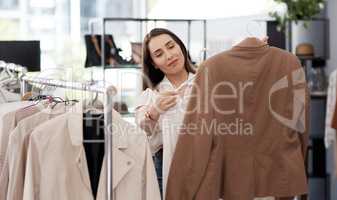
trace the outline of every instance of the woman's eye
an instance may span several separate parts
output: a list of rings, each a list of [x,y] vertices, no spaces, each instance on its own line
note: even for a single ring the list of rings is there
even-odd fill
[[[155,55],[157,56],[155,57],[160,57],[162,54],[163,53],[159,53]]]
[[[170,49],[174,48],[174,47],[173,43],[172,45],[169,45],[168,48]]]

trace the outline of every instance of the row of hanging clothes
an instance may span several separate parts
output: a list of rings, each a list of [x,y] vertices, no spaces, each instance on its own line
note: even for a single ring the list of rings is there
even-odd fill
[[[25,95],[19,95],[19,99],[0,103],[0,200],[34,200],[41,199],[98,200],[109,199],[122,200],[126,199],[139,200],[160,200],[159,188],[148,142],[145,133],[139,128],[128,122],[115,110],[109,106],[111,102],[98,103],[91,100],[71,99],[64,99],[60,97],[30,93]],[[33,78],[29,79],[21,75],[18,81],[25,93],[27,88],[24,83],[37,83],[45,85],[67,88],[69,87],[61,81],[52,81],[47,79],[39,80]],[[75,83],[71,83],[69,88],[90,92],[97,91],[81,84],[77,87]],[[108,129],[112,132],[112,140],[108,144],[106,138]],[[108,148],[110,144],[111,155],[107,156]]]

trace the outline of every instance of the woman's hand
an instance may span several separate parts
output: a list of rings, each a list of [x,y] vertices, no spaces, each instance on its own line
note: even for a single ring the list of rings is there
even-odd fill
[[[176,105],[178,96],[178,93],[174,91],[165,91],[167,92],[163,92],[159,93],[155,102],[154,105],[152,105],[148,111],[148,113],[151,119],[156,120],[158,120],[160,115],[165,112],[172,107]]]
[[[263,43],[268,44],[268,40],[269,38],[270,37],[266,36],[261,39],[261,40]]]

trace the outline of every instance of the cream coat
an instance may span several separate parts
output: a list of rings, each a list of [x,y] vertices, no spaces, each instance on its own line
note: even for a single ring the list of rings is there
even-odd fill
[[[26,103],[22,104],[22,105],[26,104],[26,106],[18,107],[18,109],[7,113],[3,115],[2,120],[2,124],[0,132],[1,141],[0,148],[0,200],[4,200],[6,199],[8,184],[8,157],[7,153],[8,145],[10,134],[15,128],[18,123],[25,118],[38,112],[43,108],[39,106],[28,107],[27,109],[27,105]],[[16,104],[20,106],[21,103]]]
[[[66,112],[66,107],[62,104],[58,104],[54,109],[48,108],[41,111],[31,116],[26,118],[19,122],[17,126],[10,135],[7,152],[8,163],[8,167],[6,166],[7,171],[4,171],[3,174],[8,177],[7,199],[14,200],[22,200],[23,196],[24,183],[25,173],[25,169],[27,158],[27,154],[29,139],[31,134],[35,128],[41,124],[57,116],[62,114]]]
[[[36,128],[32,134],[29,145],[25,184],[24,187],[24,200],[43,200],[47,199],[52,200],[94,200],[90,185],[90,181],[85,152],[83,145],[82,131],[82,105],[78,104],[76,109],[71,112],[57,117],[47,122]],[[145,133],[123,120],[119,114],[113,111],[113,131],[114,135],[113,139],[114,143],[113,152],[113,182],[115,200],[160,200],[160,194],[150,150],[146,138]],[[106,199],[105,184],[106,177],[105,160],[104,158],[96,200],[101,200]]]

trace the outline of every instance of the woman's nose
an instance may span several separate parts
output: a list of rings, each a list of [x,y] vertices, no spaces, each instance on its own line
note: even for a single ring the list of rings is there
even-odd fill
[[[173,58],[173,54],[169,52],[167,52],[167,59],[170,60]]]

